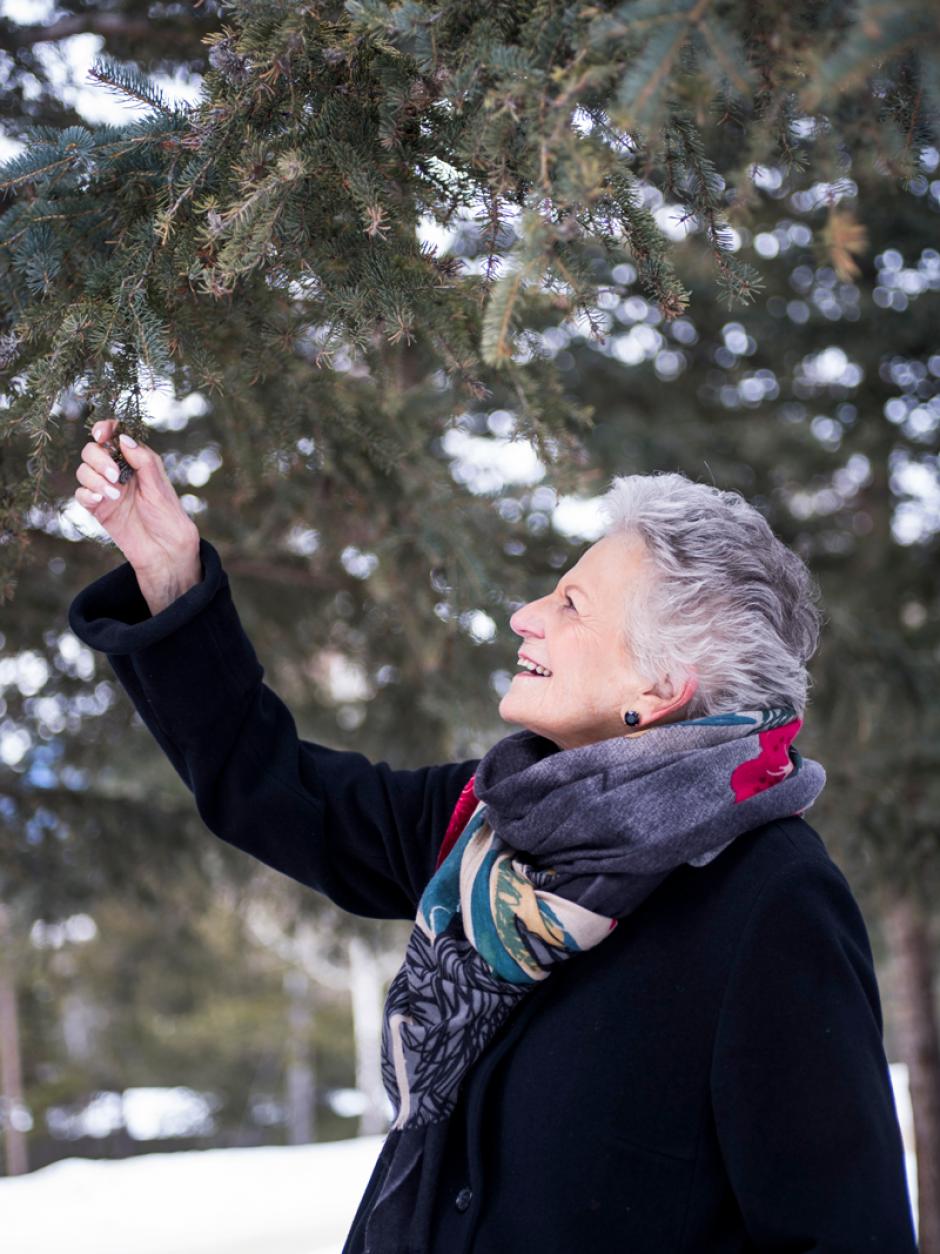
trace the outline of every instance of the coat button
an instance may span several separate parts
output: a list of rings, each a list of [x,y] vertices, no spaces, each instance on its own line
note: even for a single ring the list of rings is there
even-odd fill
[[[464,1187],[457,1194],[455,1200],[455,1205],[458,1211],[466,1211],[470,1204],[473,1196],[472,1191],[469,1187]]]

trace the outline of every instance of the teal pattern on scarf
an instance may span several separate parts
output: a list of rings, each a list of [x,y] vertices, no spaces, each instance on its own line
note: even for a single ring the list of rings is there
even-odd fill
[[[485,805],[481,802],[446,860],[425,889],[418,911],[422,926],[431,938],[446,931],[457,914],[462,912],[463,932],[494,974],[509,982],[530,985],[548,977],[550,957],[542,946],[553,946],[569,954],[590,948],[610,932],[617,921],[603,918],[565,899],[537,889],[536,885],[552,882],[551,872],[538,872],[513,857],[513,851],[504,846],[487,822]],[[465,890],[461,895],[460,882],[464,880]],[[462,895],[468,908],[461,908]]]
[[[776,818],[805,813],[823,789],[827,777],[820,763],[801,756],[791,744],[803,724],[791,707],[776,707],[684,720],[568,750],[527,729],[505,736],[485,755],[459,801],[435,870],[421,897],[402,966],[391,983],[385,1005],[382,1040],[382,1077],[395,1114],[382,1154],[384,1169],[366,1225],[366,1254],[418,1254],[425,1248],[433,1185],[424,1160],[429,1137],[439,1146],[466,1074],[515,1006],[562,962],[597,945],[679,865],[705,866],[739,837]]]

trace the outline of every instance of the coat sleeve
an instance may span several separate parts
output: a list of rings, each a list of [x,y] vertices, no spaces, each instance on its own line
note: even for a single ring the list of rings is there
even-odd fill
[[[67,618],[76,637],[103,653],[151,733],[193,795],[199,814],[213,833],[285,874],[325,894],[342,909],[368,918],[413,918],[462,787],[474,771],[477,759],[404,771],[393,769],[385,762],[372,763],[361,753],[334,749],[300,738],[288,707],[263,680],[264,671],[241,624],[217,550],[203,537],[199,543],[204,579],[153,617],[127,561],[84,588],[72,601]]]
[[[711,1081],[713,1108],[727,1172],[754,1247],[766,1252],[828,1254],[917,1254],[905,1172],[902,1141],[883,1041],[882,1015],[872,955],[862,914],[843,874],[833,861],[813,858],[776,873],[763,888],[747,921],[724,998],[717,1031]]]

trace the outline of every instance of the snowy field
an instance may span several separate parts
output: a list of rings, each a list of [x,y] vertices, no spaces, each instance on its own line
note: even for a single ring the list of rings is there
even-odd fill
[[[0,1181],[0,1249],[3,1254],[339,1254],[383,1142],[380,1135],[305,1146],[207,1150],[142,1155],[122,1160],[66,1159],[20,1178]],[[904,1143],[908,1186],[916,1216],[916,1169],[907,1070],[902,1064],[891,1064],[891,1075]]]
[[[4,1254],[339,1254],[383,1141],[380,1135],[307,1146],[208,1150],[142,1155],[122,1160],[66,1159],[20,1178],[0,1181],[0,1248]]]

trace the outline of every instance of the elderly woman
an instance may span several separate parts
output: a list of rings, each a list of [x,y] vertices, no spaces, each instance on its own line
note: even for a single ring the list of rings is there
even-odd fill
[[[881,1006],[865,924],[846,880],[803,815],[825,786],[824,769],[795,750],[820,623],[808,569],[741,497],[671,474],[617,478],[605,500],[610,528],[545,595],[512,615],[521,667],[498,706],[502,719],[519,726],[479,759],[404,771],[298,738],[292,715],[270,687],[240,623],[218,555],[181,508],[157,453],[141,444],[119,449],[135,473],[119,486],[109,443],[113,422],[99,422],[82,454],[76,497],[111,535],[128,560],[81,591],[69,609],[71,630],[106,657],[213,832],[357,915],[415,920],[402,966],[389,987],[382,1036],[383,1076],[395,1116],[349,1234],[343,1254],[567,1254],[608,1249],[638,1254],[742,1254],[746,1251],[906,1254],[916,1249],[900,1137],[883,1043]]]

